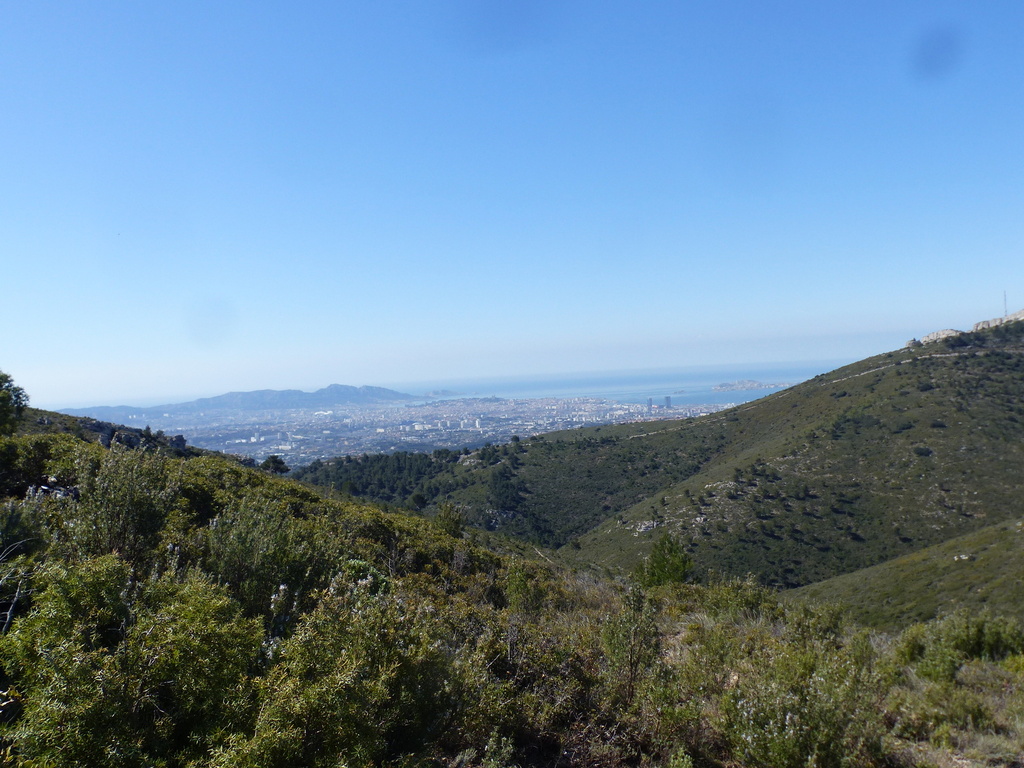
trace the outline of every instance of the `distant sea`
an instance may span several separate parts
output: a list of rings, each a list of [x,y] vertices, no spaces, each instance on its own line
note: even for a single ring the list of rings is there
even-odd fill
[[[625,403],[646,403],[650,397],[657,404],[664,404],[665,397],[671,397],[672,406],[707,404],[723,404],[749,402],[777,391],[782,388],[716,391],[715,386],[746,380],[756,381],[767,385],[796,384],[836,368],[851,361],[827,361],[815,363],[762,365],[744,365],[666,370],[607,372],[569,375],[422,382],[393,386],[412,394],[446,391],[445,397],[497,397],[513,399],[586,397],[605,399]]]

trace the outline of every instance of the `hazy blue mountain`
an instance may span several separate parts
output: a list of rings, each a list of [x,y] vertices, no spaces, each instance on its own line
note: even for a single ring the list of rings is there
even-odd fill
[[[380,387],[364,386],[358,387],[334,384],[313,392],[306,392],[298,390],[261,390],[246,392],[233,392],[213,397],[198,399],[190,402],[159,405],[143,408],[127,406],[100,406],[64,410],[68,415],[85,416],[111,421],[122,421],[130,418],[156,414],[172,414],[176,415],[212,411],[250,411],[328,408],[341,405],[366,404],[377,404],[415,400],[417,396]]]

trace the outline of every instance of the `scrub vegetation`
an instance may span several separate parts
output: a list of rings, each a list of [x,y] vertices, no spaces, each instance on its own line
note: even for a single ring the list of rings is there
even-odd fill
[[[0,580],[0,743],[5,764],[29,766],[776,766],[1011,765],[1024,748],[1024,630],[1012,619],[962,613],[883,635],[859,629],[834,608],[785,603],[751,579],[690,583],[691,563],[677,539],[665,535],[630,580],[612,580],[551,563],[552,554],[504,555],[481,546],[453,505],[432,520],[329,497],[309,487],[216,455],[181,456],[159,444],[106,447],[66,434],[5,437]]]
[[[1024,747],[1024,638],[1019,599],[1020,512],[1016,499],[1016,361],[1011,331],[975,335],[953,346],[893,353],[711,419],[588,430],[415,459],[327,461],[314,471],[362,464],[345,482],[317,487],[143,430],[118,430],[21,407],[0,443],[0,763],[15,766],[331,766],[785,768],[1020,766]],[[434,494],[423,468],[438,467],[459,488]],[[600,489],[610,509],[577,514]],[[353,495],[370,487],[390,502],[382,506]],[[523,512],[498,515],[487,495]],[[554,511],[560,497],[567,509],[565,522]]]

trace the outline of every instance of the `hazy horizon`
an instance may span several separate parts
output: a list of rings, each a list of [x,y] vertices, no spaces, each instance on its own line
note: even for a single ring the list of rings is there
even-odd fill
[[[399,382],[370,382],[334,381],[307,387],[258,387],[242,390],[228,390],[162,398],[142,397],[116,402],[89,402],[40,405],[33,400],[32,405],[58,411],[105,407],[119,407],[144,408],[182,403],[237,392],[268,390],[293,390],[312,392],[334,385],[381,387],[418,396],[443,390],[455,391],[461,397],[546,397],[597,396],[589,393],[608,390],[634,382],[666,381],[716,383],[728,383],[755,376],[765,384],[783,380],[793,383],[830,371],[854,360],[832,360],[827,361],[804,361],[758,364],[730,364],[714,366],[693,365],[685,367],[563,372],[528,375],[517,373],[508,376],[468,377],[449,379],[422,379]],[[580,385],[574,394],[568,394],[574,383]]]
[[[167,402],[234,391],[549,375],[575,372],[861,359],[941,328],[961,328],[1024,307],[1024,152],[1024,4],[1002,0],[973,6],[949,1],[836,3],[670,2],[479,0],[377,4],[122,4],[6,4],[0,12],[0,89],[9,118],[0,125],[0,237],[5,311],[12,329],[0,342],[0,364],[40,407]]]

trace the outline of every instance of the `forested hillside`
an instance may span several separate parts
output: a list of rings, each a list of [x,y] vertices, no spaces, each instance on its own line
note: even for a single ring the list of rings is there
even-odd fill
[[[483,529],[500,531],[546,546],[563,546],[614,514],[657,492],[667,484],[691,476],[721,448],[724,431],[695,429],[692,422],[639,423],[554,433],[465,452],[437,451],[430,455],[405,453],[343,458],[316,462],[293,473],[297,479],[414,509],[450,501],[460,505],[470,523]]]
[[[694,766],[851,768],[858,766],[1018,765],[1024,746],[1024,628],[994,615],[957,614],[888,636],[869,636],[833,609],[782,605],[771,592],[749,580],[688,584],[686,557],[668,539],[632,581],[610,581],[535,559],[498,554],[475,543],[454,506],[429,519],[384,511],[367,504],[326,498],[315,490],[215,455],[187,455],[155,440],[134,446],[83,440],[70,432],[42,435],[38,412],[19,435],[0,440],[0,760],[12,766],[300,767],[305,766]]]

